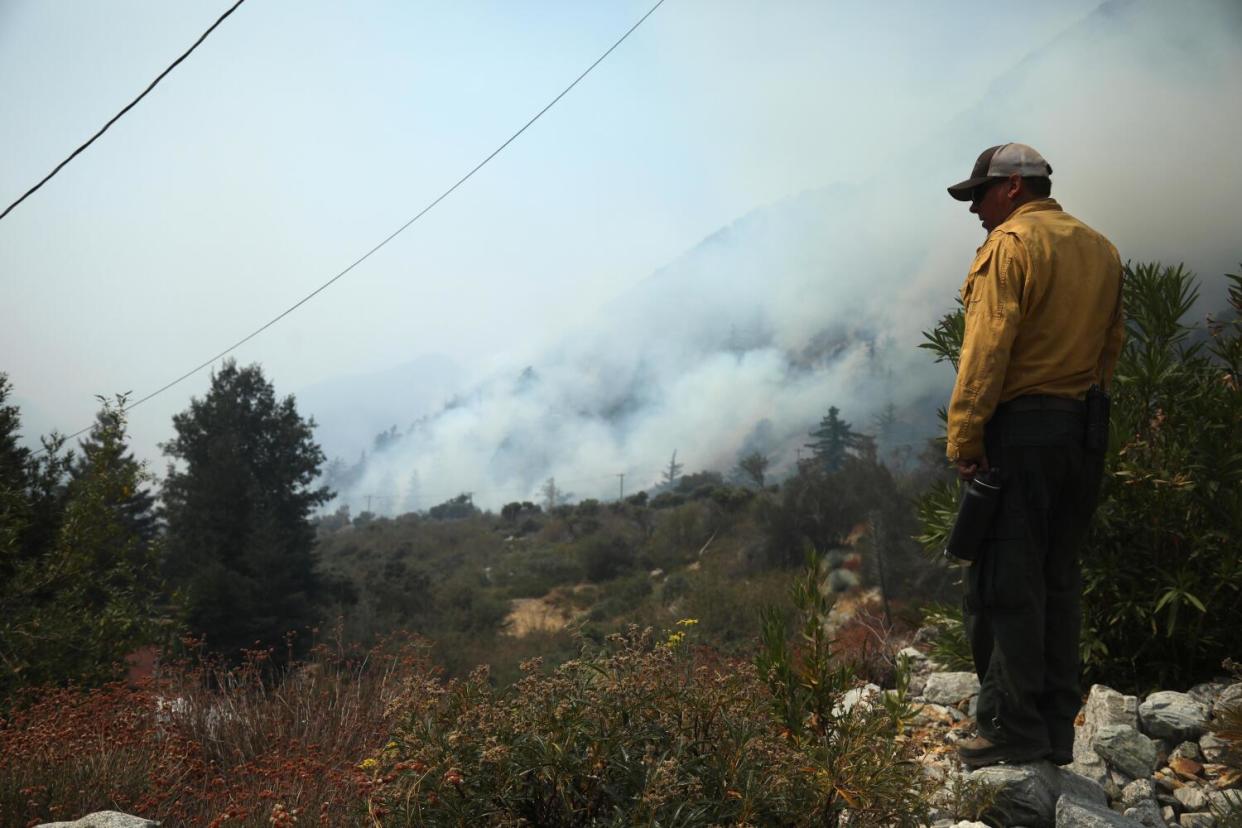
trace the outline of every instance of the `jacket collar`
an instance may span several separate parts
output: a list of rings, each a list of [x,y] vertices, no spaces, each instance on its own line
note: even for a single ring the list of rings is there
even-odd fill
[[[1062,211],[1062,208],[1056,200],[1052,198],[1045,198],[1028,202],[1016,208],[1002,224],[1026,214],[1045,211]]]

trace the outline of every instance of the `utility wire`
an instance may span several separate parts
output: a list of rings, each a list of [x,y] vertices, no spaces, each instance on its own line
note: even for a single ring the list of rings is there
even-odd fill
[[[336,282],[385,246],[431,210],[473,176],[520,136],[566,95],[617,48],[666,1],[658,0],[641,18],[563,90],[513,134],[455,183],[432,201],[405,223],[334,276],[260,327],[220,352],[147,395],[124,407],[123,411],[129,411],[170,389],[220,359],[274,325]],[[70,440],[90,430],[91,426],[67,436],[64,441]]]
[[[146,89],[112,118],[89,139],[59,164],[40,181],[0,213],[0,221],[4,218],[16,207],[45,184],[101,136],[118,120],[154,89],[157,84],[198,47],[219,25],[241,5],[244,0],[239,0],[226,11],[179,57],[148,85]]]

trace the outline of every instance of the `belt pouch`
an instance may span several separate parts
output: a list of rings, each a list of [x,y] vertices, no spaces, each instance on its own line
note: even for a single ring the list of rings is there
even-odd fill
[[[1085,449],[1089,452],[1102,454],[1107,449],[1109,438],[1110,396],[1097,385],[1092,385],[1086,395],[1086,410]]]
[[[1000,475],[998,468],[978,475],[965,486],[958,513],[944,552],[946,558],[974,561],[994,521],[1001,494]]]

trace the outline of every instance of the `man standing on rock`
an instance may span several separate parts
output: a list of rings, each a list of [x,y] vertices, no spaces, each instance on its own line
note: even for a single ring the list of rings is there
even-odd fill
[[[1009,143],[984,150],[968,179],[947,189],[956,200],[969,202],[988,234],[960,291],[965,313],[965,336],[948,416],[947,455],[964,481],[995,467],[1002,487],[995,521],[969,573],[964,617],[981,686],[977,709],[978,737],[959,744],[960,758],[972,767],[1047,759],[1061,765],[1071,762],[1074,720],[1081,703],[1078,648],[1081,619],[1081,577],[1078,554],[1097,501],[1103,466],[1103,450],[1086,448],[1086,396],[1092,385],[1108,388],[1122,345],[1121,266],[1117,251],[1106,238],[1066,212],[1050,197],[1052,168],[1038,152],[1025,144]]]

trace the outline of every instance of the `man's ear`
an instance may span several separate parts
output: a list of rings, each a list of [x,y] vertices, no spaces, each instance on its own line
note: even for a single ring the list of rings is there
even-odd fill
[[[1023,192],[1024,183],[1022,177],[1015,173],[1009,176],[1006,184],[1005,191],[1007,198],[1011,201],[1015,201],[1020,198]]]

